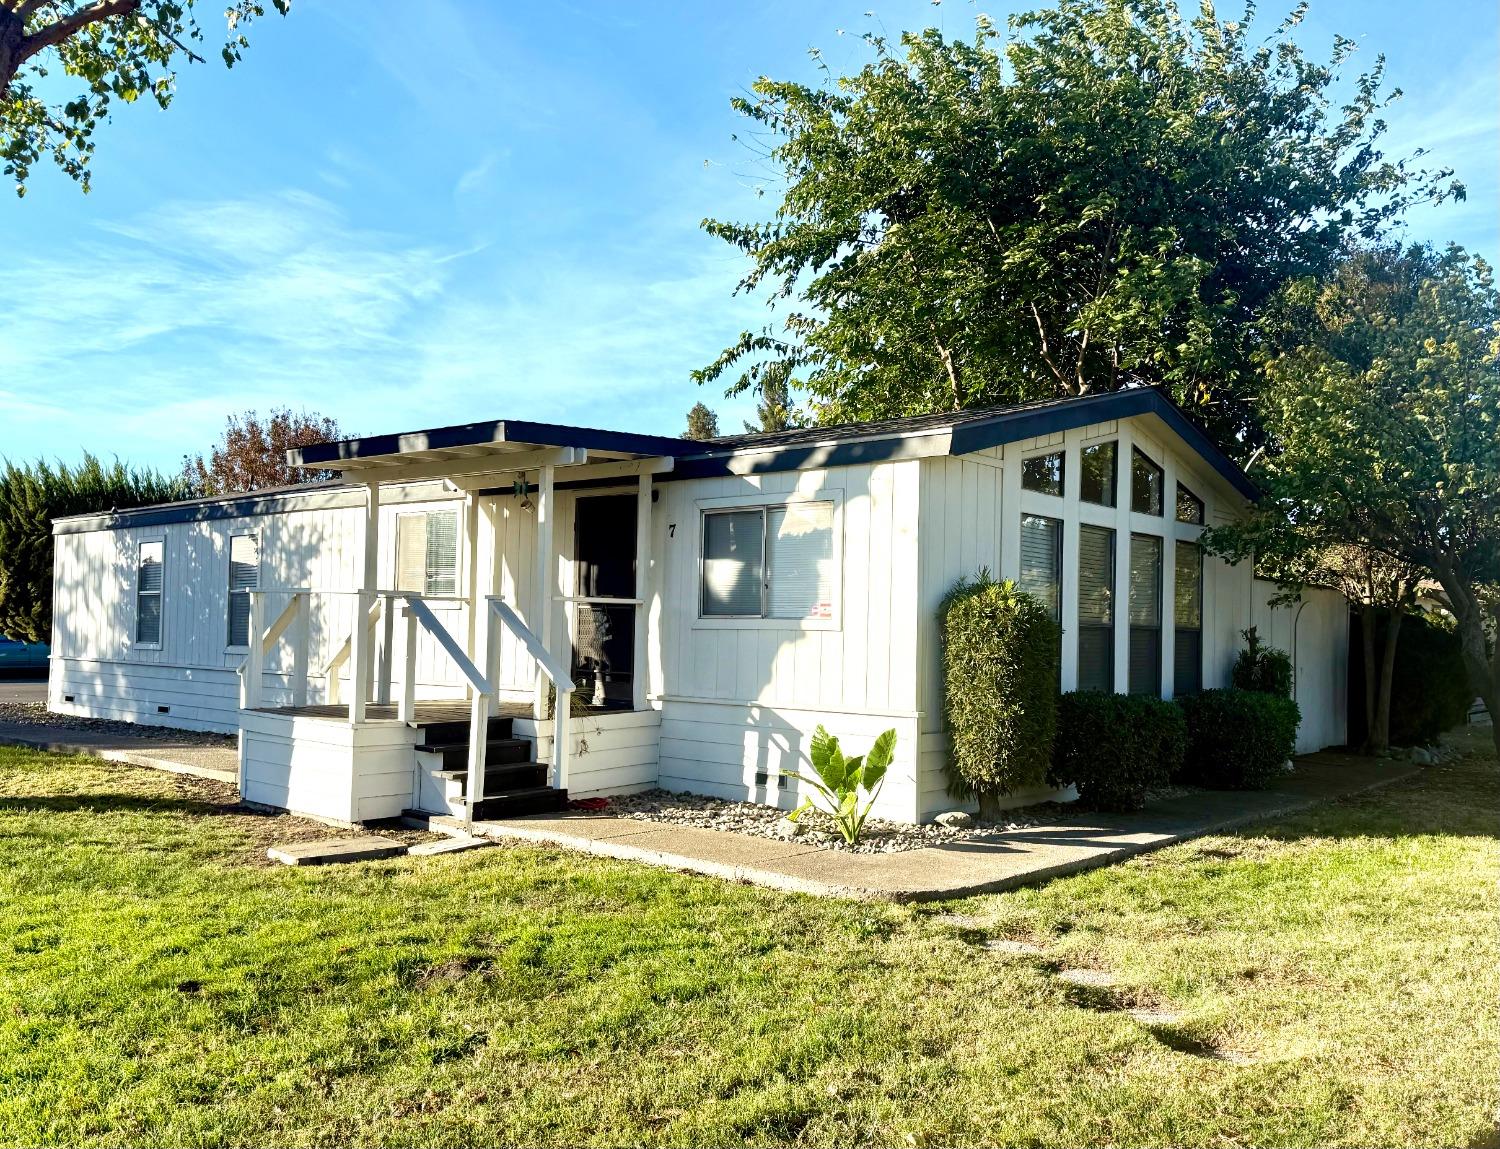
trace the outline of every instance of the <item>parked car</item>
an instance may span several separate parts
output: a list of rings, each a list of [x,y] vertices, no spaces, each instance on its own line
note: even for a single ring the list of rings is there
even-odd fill
[[[48,668],[50,651],[47,643],[27,643],[0,634],[0,671],[22,670],[31,671],[44,671]]]

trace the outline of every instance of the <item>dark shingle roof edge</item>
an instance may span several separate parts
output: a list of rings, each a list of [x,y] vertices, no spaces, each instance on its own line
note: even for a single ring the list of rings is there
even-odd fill
[[[442,430],[494,427],[527,433],[578,431],[576,438],[601,443],[599,436],[621,435],[611,442],[622,445],[627,438],[643,449],[653,443],[670,446],[675,469],[657,477],[662,482],[737,474],[752,474],[858,464],[934,455],[959,455],[1113,419],[1152,413],[1163,420],[1199,456],[1245,498],[1254,501],[1260,493],[1246,474],[1185,411],[1159,390],[1143,387],[1098,394],[996,407],[693,441],[508,421]],[[107,513],[72,516],[55,520],[53,533],[62,534],[93,530],[245,517],[287,510],[358,505],[363,502],[362,485],[341,480],[203,498]],[[348,442],[372,444],[405,436],[381,436]]]

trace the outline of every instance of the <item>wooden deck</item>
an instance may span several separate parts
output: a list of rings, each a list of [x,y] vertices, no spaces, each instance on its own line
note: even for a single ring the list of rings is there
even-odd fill
[[[430,724],[469,721],[471,713],[470,702],[462,700],[416,701],[414,725],[421,726]],[[299,706],[257,708],[259,712],[293,717],[348,721],[349,711],[347,704],[307,704]],[[491,716],[527,719],[532,717],[531,703],[503,702],[491,707]],[[397,721],[399,717],[397,704],[370,704],[365,707],[365,721]],[[625,713],[628,708],[614,707],[596,707],[575,699],[571,708],[572,717],[598,713]]]

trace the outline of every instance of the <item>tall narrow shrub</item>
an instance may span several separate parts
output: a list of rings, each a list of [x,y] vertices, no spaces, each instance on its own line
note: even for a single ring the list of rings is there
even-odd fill
[[[1058,685],[1059,629],[1038,601],[1018,589],[1013,581],[996,582],[985,569],[973,580],[961,580],[950,591],[940,606],[944,690],[943,707],[949,738],[948,774],[950,794],[960,798],[977,797],[982,820],[996,820],[999,797],[1045,782],[1055,732]]]

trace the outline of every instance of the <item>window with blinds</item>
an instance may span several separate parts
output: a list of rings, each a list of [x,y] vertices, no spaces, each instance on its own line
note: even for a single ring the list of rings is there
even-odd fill
[[[238,534],[230,537],[228,600],[228,621],[227,644],[231,647],[248,647],[250,643],[250,619],[251,591],[257,588],[259,567],[258,538],[255,534]]]
[[[1114,635],[1115,531],[1083,523],[1079,528],[1078,561],[1078,657],[1077,690],[1113,691]]]
[[[1161,686],[1162,539],[1156,536],[1132,535],[1130,557],[1128,689],[1131,693],[1160,696]]]
[[[1034,515],[1022,515],[1021,521],[1019,588],[1043,603],[1054,622],[1061,622],[1061,610],[1062,524],[1060,520]]]
[[[159,645],[161,640],[164,575],[163,541],[157,540],[139,543],[136,599],[137,617],[135,641],[140,644]]]
[[[1138,448],[1134,448],[1132,459],[1132,510],[1137,513],[1159,516],[1163,515],[1164,497],[1164,476],[1163,469]]]
[[[401,514],[397,518],[396,543],[397,554],[396,589],[425,595],[450,596],[457,594],[457,511],[433,511]]]
[[[708,512],[703,515],[703,549],[700,613],[705,618],[833,619],[834,613],[834,505],[830,502],[802,502],[784,505]]]
[[[1080,497],[1082,501],[1110,507],[1116,506],[1117,472],[1117,444],[1111,441],[1082,448],[1080,455]]]
[[[1199,692],[1202,688],[1203,557],[1200,548],[1193,542],[1179,541],[1175,545],[1174,656],[1174,695],[1185,696]]]

